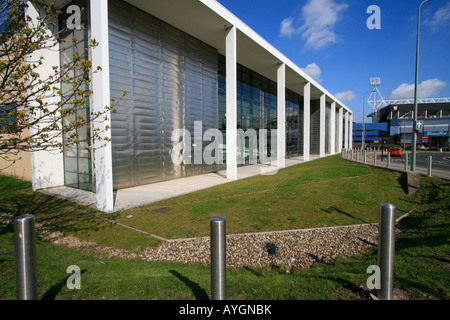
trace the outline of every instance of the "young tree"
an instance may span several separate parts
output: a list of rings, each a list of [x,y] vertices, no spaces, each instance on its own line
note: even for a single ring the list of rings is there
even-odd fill
[[[93,141],[101,141],[103,146],[109,142],[109,138],[103,138],[102,132],[92,125],[94,121],[106,121],[110,113],[115,111],[112,105],[106,107],[100,112],[91,112],[87,105],[92,94],[91,85],[92,74],[101,71],[101,66],[93,66],[89,59],[90,51],[99,45],[94,38],[79,46],[76,31],[85,28],[80,22],[81,16],[86,13],[86,8],[73,6],[73,11],[63,11],[55,6],[55,0],[28,1],[3,0],[0,6],[0,157],[14,164],[18,153],[46,150],[62,152],[63,148],[80,145],[92,152]],[[42,52],[62,51],[69,46],[74,47],[73,56],[64,64],[52,66],[52,72],[41,75],[42,66],[56,62],[47,60]],[[39,7],[41,14],[36,18],[32,19],[27,12],[28,5]],[[89,134],[82,136],[78,134],[78,128],[87,128]],[[81,110],[87,110],[84,114]]]

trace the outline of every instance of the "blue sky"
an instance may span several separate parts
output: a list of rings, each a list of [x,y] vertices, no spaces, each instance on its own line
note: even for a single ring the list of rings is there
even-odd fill
[[[417,11],[422,0],[241,0],[219,0],[219,2],[296,64],[302,68],[328,90],[354,111],[354,122],[362,122],[363,106],[363,95],[372,89],[370,77],[381,77],[380,92],[385,99],[405,98],[413,98],[415,73],[417,22]],[[450,0],[433,0],[422,5],[421,18],[419,85],[419,97],[427,98],[450,97]],[[374,12],[366,13],[370,5],[376,5],[380,10],[379,20],[370,20]],[[367,25],[368,20],[374,23],[379,22],[381,29],[369,29]],[[366,105],[366,114],[370,114],[370,106]]]

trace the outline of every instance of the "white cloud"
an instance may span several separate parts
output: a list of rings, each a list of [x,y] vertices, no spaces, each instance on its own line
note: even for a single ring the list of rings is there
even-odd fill
[[[302,38],[306,40],[306,48],[319,49],[335,43],[338,41],[338,37],[334,30],[341,17],[341,15],[348,7],[346,3],[340,4],[336,3],[335,0],[311,0],[303,7],[298,21],[301,25],[294,28],[294,18],[287,18],[282,21],[280,35],[289,37],[295,34],[301,34]]]
[[[356,98],[356,94],[352,91],[344,91],[346,92],[342,92],[335,94],[335,97],[342,102],[349,102],[355,99]]]
[[[308,65],[307,64],[306,68],[301,68],[303,71],[317,81],[321,82],[320,81],[320,77],[322,73],[322,72],[319,66],[315,63],[312,63]]]
[[[446,82],[440,80],[436,78],[435,79],[431,79],[424,81],[418,85],[418,98],[427,98],[435,96],[439,91],[447,85]],[[392,92],[390,99],[411,99],[414,97],[414,93],[415,85],[411,84],[404,83],[402,84],[394,90]]]
[[[294,18],[286,18],[282,21],[281,26],[281,28],[280,35],[289,37],[299,32],[298,30],[292,27],[293,19]]]
[[[450,2],[443,7],[437,10],[434,14],[431,19],[425,19],[424,24],[428,25],[429,26],[435,30],[441,27],[450,25]]]

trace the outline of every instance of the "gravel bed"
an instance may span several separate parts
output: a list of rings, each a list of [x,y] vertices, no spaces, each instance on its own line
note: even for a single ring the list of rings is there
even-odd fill
[[[232,235],[227,236],[227,253],[226,260],[228,268],[240,268],[245,266],[259,268],[271,265],[282,265],[291,268],[300,268],[309,267],[318,261],[328,263],[336,258],[360,254],[375,246],[377,242],[378,228],[376,224],[363,225],[301,230],[267,233]],[[182,263],[200,263],[210,265],[210,242],[209,238],[203,238],[169,241],[156,248],[147,248],[139,255],[143,260],[152,261],[166,261]]]
[[[359,225],[287,231],[232,235],[227,235],[227,255],[226,260],[228,268],[254,267],[259,268],[271,265],[280,265],[292,269],[309,267],[318,262],[328,263],[339,257],[345,257],[363,253],[377,245],[378,237],[378,224]],[[127,259],[134,259],[139,258],[146,261],[162,261],[188,264],[197,263],[210,265],[210,241],[209,237],[165,241],[158,247],[150,247],[143,250],[138,254],[127,250],[100,246],[95,243],[78,239],[72,236],[66,236],[59,232],[51,232],[36,222],[36,232],[38,236],[48,239],[51,243],[66,245],[70,247],[93,249],[108,258],[113,257],[119,257]],[[4,215],[0,215],[5,225],[12,222]]]

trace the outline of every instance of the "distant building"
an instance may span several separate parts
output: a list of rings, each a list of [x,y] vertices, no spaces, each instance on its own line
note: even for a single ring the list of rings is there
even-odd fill
[[[422,124],[422,128],[418,135],[417,143],[425,145],[429,147],[447,147],[450,141],[449,137],[450,129],[450,98],[444,98],[442,99],[428,99],[419,101],[418,106],[418,114],[417,118]],[[412,144],[414,109],[414,100],[408,100],[396,102],[391,100],[387,106],[367,116],[375,120],[377,117],[379,125],[382,123],[387,124],[390,138],[396,143],[405,144]]]
[[[386,137],[386,133],[388,132],[388,123],[365,123],[364,125],[361,123],[353,123],[353,144],[356,145],[361,144],[363,139],[364,134],[364,140],[366,144],[377,143],[381,142],[382,137]]]

